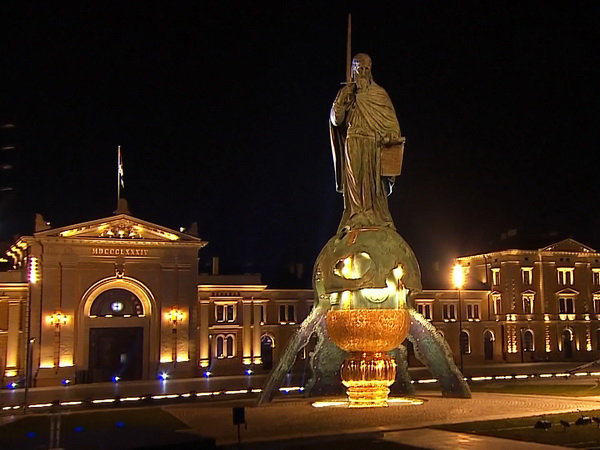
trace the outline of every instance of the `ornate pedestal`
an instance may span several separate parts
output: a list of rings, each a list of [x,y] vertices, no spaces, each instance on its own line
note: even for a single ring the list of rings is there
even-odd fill
[[[351,352],[351,356],[344,361],[341,371],[342,381],[346,387],[350,407],[378,407],[387,406],[387,399],[390,391],[389,387],[394,383],[396,375],[396,362],[385,353],[398,347],[406,337],[410,323],[409,312],[404,309],[350,309],[346,310],[330,310],[327,314],[327,328],[331,339],[341,348],[346,351]]]

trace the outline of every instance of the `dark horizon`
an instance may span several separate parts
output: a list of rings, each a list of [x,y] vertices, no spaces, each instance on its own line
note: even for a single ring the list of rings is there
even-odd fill
[[[279,283],[291,263],[300,262],[309,276],[318,251],[335,232],[342,210],[342,197],[335,192],[327,123],[329,108],[344,76],[347,7],[318,3],[284,6],[277,3],[237,7],[151,1],[142,4],[124,3],[65,6],[55,3],[2,6],[3,38],[0,121],[15,123],[14,169],[2,171],[14,191],[0,192],[0,238],[31,233],[36,211],[57,227],[109,216],[116,208],[116,149],[122,145],[125,174],[125,192],[133,216],[176,229],[198,221],[199,236],[210,243],[201,253],[201,270],[207,272],[212,256],[219,256],[225,272],[263,272],[265,281]],[[599,69],[595,38],[600,6],[589,1],[561,7],[544,3],[432,5],[411,4],[366,6],[349,2],[353,17],[353,53],[364,52],[372,56],[374,78],[391,96],[407,143],[403,172],[389,201],[398,231],[413,248],[421,264],[425,287],[448,275],[432,270],[436,261],[443,267],[456,256],[486,251],[502,245],[501,234],[516,229],[521,242],[570,237],[592,247],[600,248],[600,220],[595,208],[600,189],[596,178],[599,157],[593,146],[598,142]],[[2,133],[0,145],[13,140]]]

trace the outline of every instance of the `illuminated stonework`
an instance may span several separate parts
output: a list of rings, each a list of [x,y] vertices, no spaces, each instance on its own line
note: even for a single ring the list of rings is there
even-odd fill
[[[550,328],[547,324],[545,327],[545,350],[547,353],[551,352],[551,339]]]
[[[513,326],[507,326],[507,335],[508,339],[507,344],[508,347],[507,350],[508,353],[517,353],[518,349],[517,340],[517,331],[516,326],[512,325]]]

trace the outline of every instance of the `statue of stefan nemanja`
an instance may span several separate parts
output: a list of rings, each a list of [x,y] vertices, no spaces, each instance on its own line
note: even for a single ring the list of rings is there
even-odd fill
[[[336,189],[344,194],[344,212],[338,231],[369,226],[385,226],[395,229],[389,210],[386,197],[390,194],[394,181],[394,176],[382,176],[382,150],[394,148],[401,150],[399,156],[401,160],[404,140],[401,136],[399,124],[391,101],[385,90],[374,82],[371,71],[372,65],[371,59],[367,54],[359,53],[352,59],[351,79],[338,93],[334,101],[330,115],[331,142],[336,176]]]
[[[336,234],[327,242],[316,259],[313,274],[315,301],[313,309],[294,334],[269,377],[258,399],[258,403],[270,401],[293,365],[299,351],[307,345],[313,333],[318,338],[309,362],[312,375],[305,388],[308,395],[330,395],[339,392],[340,382],[346,387],[349,407],[369,407],[386,406],[391,385],[399,393],[414,394],[407,363],[407,351],[403,343],[405,338],[412,342],[416,357],[427,366],[439,383],[444,396],[470,398],[470,389],[454,362],[450,348],[432,324],[414,309],[412,296],[422,290],[420,269],[414,252],[396,230],[388,206],[388,198],[396,176],[401,174],[404,142],[393,105],[385,90],[374,82],[371,74],[372,62],[368,55],[359,53],[350,61],[350,47],[348,43],[345,86],[338,92],[331,109],[329,120],[337,189],[344,197],[344,212]]]

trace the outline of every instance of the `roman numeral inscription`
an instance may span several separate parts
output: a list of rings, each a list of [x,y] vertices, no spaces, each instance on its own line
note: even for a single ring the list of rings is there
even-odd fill
[[[91,255],[116,256],[148,256],[149,252],[149,249],[131,248],[91,248]]]

